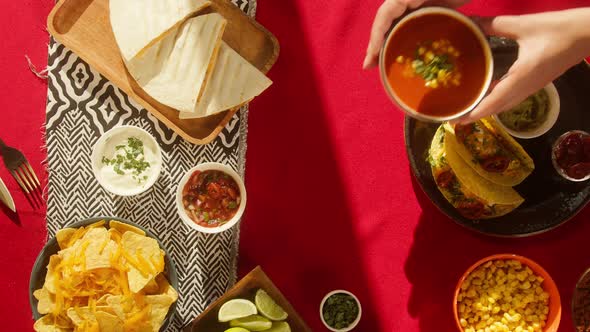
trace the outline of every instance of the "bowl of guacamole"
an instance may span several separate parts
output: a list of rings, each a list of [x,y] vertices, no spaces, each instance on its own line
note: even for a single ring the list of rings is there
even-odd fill
[[[509,110],[494,116],[495,118],[512,136],[525,139],[538,137],[550,130],[558,118],[560,106],[559,95],[553,83],[551,83],[527,98],[516,106]]]

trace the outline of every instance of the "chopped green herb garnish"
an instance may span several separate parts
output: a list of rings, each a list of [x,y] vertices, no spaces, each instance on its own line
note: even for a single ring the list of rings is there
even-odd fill
[[[453,64],[449,62],[448,56],[444,55],[434,55],[431,60],[426,62],[420,58],[416,58],[412,63],[414,70],[417,74],[421,76],[427,81],[437,78],[438,73],[442,70],[449,72],[453,69]]]
[[[351,325],[356,319],[359,313],[359,309],[357,304],[353,297],[344,293],[337,293],[329,297],[323,305],[322,312],[323,317],[326,323],[333,328],[338,329],[342,329]]]
[[[237,206],[237,202],[233,201],[231,201],[230,203],[229,201],[228,208],[231,209],[235,209]]]
[[[139,139],[135,137],[128,137],[127,144],[117,145],[114,149],[118,152],[111,160],[103,155],[102,160],[104,164],[113,166],[113,170],[120,175],[124,175],[126,170],[132,171],[131,172],[133,179],[141,183],[148,179],[147,175],[142,175],[150,166],[149,162],[145,161],[144,156],[144,149],[143,142]]]

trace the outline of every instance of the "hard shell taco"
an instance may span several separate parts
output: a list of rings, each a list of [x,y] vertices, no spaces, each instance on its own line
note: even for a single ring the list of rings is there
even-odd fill
[[[434,136],[429,153],[429,157],[432,173],[439,190],[448,201],[457,209],[460,214],[469,219],[486,219],[498,217],[507,214],[519,206],[524,200],[514,189],[494,183],[482,177],[460,157],[456,150],[457,144],[448,139],[453,136],[445,131],[441,125]]]
[[[490,117],[470,124],[453,126],[449,124],[443,125],[448,135],[448,141],[455,146],[455,150],[470,167],[481,176],[490,181],[499,185],[512,187],[521,183],[534,169],[534,162],[518,142],[517,142]]]

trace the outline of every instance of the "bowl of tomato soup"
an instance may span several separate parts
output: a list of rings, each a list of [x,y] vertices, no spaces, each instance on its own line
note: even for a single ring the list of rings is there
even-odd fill
[[[472,20],[457,11],[440,7],[427,7],[412,12],[401,19],[391,30],[381,51],[379,62],[381,79],[385,89],[390,97],[406,114],[421,120],[441,122],[458,118],[473,110],[485,95],[491,83],[493,71],[492,53],[484,34]]]
[[[204,163],[198,165],[187,172],[180,182],[177,190],[176,203],[179,214],[184,223],[193,229],[206,233],[220,233],[234,226],[240,219],[245,209],[246,203],[246,192],[244,184],[240,176],[229,166],[219,163]]]

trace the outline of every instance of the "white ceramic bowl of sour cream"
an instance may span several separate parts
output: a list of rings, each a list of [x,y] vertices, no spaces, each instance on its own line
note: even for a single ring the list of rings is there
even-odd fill
[[[200,232],[212,234],[215,233],[220,233],[233,227],[241,218],[245,210],[247,198],[245,186],[243,181],[239,174],[229,166],[220,163],[212,162],[200,164],[194,167],[187,172],[180,181],[177,189],[176,200],[176,204],[179,215],[184,223],[189,227]],[[183,190],[193,174],[197,171],[203,172],[209,170],[220,171],[230,176],[236,183],[240,191],[240,201],[238,207],[238,209],[233,217],[222,225],[214,227],[205,227],[198,224],[193,221],[186,211],[183,202]]]
[[[108,131],[101,136],[94,146],[91,158],[92,168],[94,175],[101,186],[108,191],[119,196],[131,196],[140,194],[152,187],[159,177],[162,165],[162,157],[161,150],[157,142],[152,135],[143,129],[138,127],[125,125],[126,126],[118,126]],[[112,159],[116,158],[117,154],[123,153],[116,147],[126,145],[130,137],[138,139],[143,143],[143,153],[134,159],[139,160],[143,157],[143,161],[149,163],[149,167],[145,168],[138,176],[133,174],[133,170],[127,169],[120,169],[125,174],[119,174],[115,171],[115,167],[104,162],[103,158]]]

